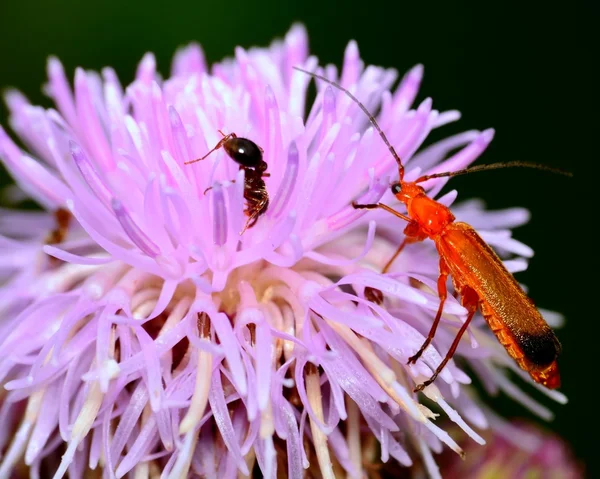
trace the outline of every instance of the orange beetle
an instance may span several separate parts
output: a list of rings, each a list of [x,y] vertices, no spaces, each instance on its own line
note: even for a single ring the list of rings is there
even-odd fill
[[[406,245],[428,239],[433,240],[440,257],[440,272],[437,283],[440,302],[438,310],[427,338],[421,347],[409,360],[409,364],[416,362],[433,339],[440,321],[447,294],[447,280],[450,276],[468,314],[443,361],[439,364],[431,378],[416,387],[415,392],[420,391],[433,382],[454,354],[474,314],[480,309],[485,319],[499,341],[521,368],[529,373],[533,380],[551,389],[559,388],[560,384],[557,358],[561,350],[559,341],[540,313],[496,254],[469,224],[456,221],[449,208],[428,197],[419,183],[435,178],[453,176],[483,170],[516,166],[529,167],[570,175],[565,172],[541,165],[519,162],[478,166],[452,172],[425,175],[412,182],[404,182],[404,168],[401,160],[374,118],[360,101],[350,92],[338,84],[320,75],[295,67],[296,69],[326,82],[348,95],[365,113],[374,127],[378,132],[398,164],[399,180],[391,185],[392,192],[399,201],[406,205],[407,215],[403,214],[382,203],[370,204],[352,204],[355,209],[383,209],[408,222],[404,230],[405,239],[383,270],[384,274]]]

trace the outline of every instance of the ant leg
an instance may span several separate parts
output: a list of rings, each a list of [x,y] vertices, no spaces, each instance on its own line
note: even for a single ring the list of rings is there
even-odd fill
[[[233,138],[237,138],[237,137],[234,132],[227,135],[226,135],[220,130],[218,130],[219,132],[223,137],[217,144],[217,145],[206,154],[202,157],[197,159],[191,160],[184,162],[184,165],[193,164],[193,163],[201,161],[208,157],[209,155],[223,146],[229,139]]]
[[[250,223],[257,217],[257,213],[255,211],[248,219],[245,224],[241,231],[240,232],[239,234],[241,237],[250,226],[251,228]]]
[[[206,195],[207,192],[213,189],[213,186],[211,186],[205,189],[203,194]],[[230,183],[235,183],[235,178],[234,180],[230,180]]]
[[[352,202],[353,208],[358,209],[375,209],[380,208],[406,221],[411,222],[412,220],[407,216],[382,203],[366,204],[359,204]]]
[[[440,301],[437,313],[427,337],[425,341],[416,354],[410,357],[407,364],[415,364],[416,362],[430,344],[434,337],[441,318],[445,301],[447,297],[447,280],[449,273],[449,269],[447,264],[443,258],[440,258],[440,272],[437,283],[438,289],[438,293]]]
[[[251,216],[248,219],[243,228],[240,232],[239,234],[240,236],[244,234],[247,229],[253,226],[256,222],[259,215],[264,204],[265,203],[261,203],[257,209],[257,210],[253,212]]]
[[[419,385],[415,387],[414,392],[422,391],[424,388],[433,383],[439,374],[453,356],[461,340],[478,308],[478,296],[471,288],[466,288],[462,292],[462,304],[468,311],[468,315],[465,321],[459,330],[447,354],[435,371],[431,378]]]
[[[271,175],[271,173],[269,172],[265,173],[264,173],[260,176],[263,178],[272,176]]]
[[[231,138],[237,138],[237,135],[234,133],[233,132],[227,135],[220,130],[217,130],[223,137],[228,139]]]
[[[264,208],[268,201],[268,197],[266,193],[260,202],[257,207],[249,217],[244,227],[239,234],[243,235],[246,230],[251,227],[255,224],[257,220],[259,215],[262,214]]]

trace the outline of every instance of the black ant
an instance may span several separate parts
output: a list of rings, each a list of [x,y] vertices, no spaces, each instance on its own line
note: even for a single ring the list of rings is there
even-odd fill
[[[247,204],[244,213],[249,217],[246,223],[240,234],[244,233],[246,229],[250,228],[255,225],[259,216],[265,213],[269,204],[269,197],[263,178],[271,176],[266,172],[268,165],[263,159],[263,149],[251,140],[244,138],[239,138],[235,133],[225,134],[219,130],[219,132],[223,137],[214,148],[201,158],[183,163],[188,164],[203,160],[213,152],[219,148],[223,147],[228,156],[241,166],[238,168],[245,171],[244,190],[244,198]],[[210,190],[213,187],[208,187],[204,193]]]

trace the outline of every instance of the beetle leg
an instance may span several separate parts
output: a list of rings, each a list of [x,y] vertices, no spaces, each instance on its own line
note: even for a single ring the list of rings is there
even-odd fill
[[[449,273],[449,268],[444,259],[440,257],[440,272],[437,283],[438,289],[438,293],[440,301],[437,313],[427,337],[425,341],[417,353],[409,358],[408,364],[414,364],[419,358],[432,341],[434,337],[441,318],[445,301],[447,297],[447,280]]]
[[[461,293],[463,306],[467,309],[468,313],[467,318],[459,330],[448,352],[433,374],[430,379],[415,387],[414,392],[419,392],[432,383],[433,383],[439,374],[453,356],[459,344],[462,337],[467,330],[468,326],[476,312],[478,307],[478,297],[474,290],[468,287],[466,287]]]
[[[382,274],[386,274],[392,265],[404,248],[408,242],[408,238],[407,238],[403,240],[403,241],[399,246],[396,251],[391,258],[387,262],[382,270]]]
[[[384,299],[383,294],[381,291],[375,288],[367,286],[364,291],[365,300],[366,299],[376,304],[382,304]],[[386,273],[409,241],[407,237],[400,245],[392,257],[388,261],[382,270],[382,274]]]

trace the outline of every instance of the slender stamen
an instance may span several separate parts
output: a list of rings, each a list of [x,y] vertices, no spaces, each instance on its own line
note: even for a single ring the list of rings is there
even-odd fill
[[[320,140],[322,141],[326,136],[328,132],[335,123],[336,119],[336,99],[331,85],[328,85],[325,90],[323,97],[323,104],[322,115],[323,115],[321,127]]]
[[[167,477],[167,479],[181,479],[179,478],[189,477],[189,471],[192,461],[192,457],[197,445],[199,435],[196,433],[190,433],[185,438],[174,466]],[[140,473],[139,477],[143,477]]]
[[[294,189],[299,169],[299,153],[296,142],[292,141],[288,150],[288,160],[286,164],[286,169],[281,183],[274,197],[273,204],[270,209],[272,217],[279,218],[283,213],[289,201]]]
[[[270,403],[268,403],[264,410],[261,413],[261,417],[260,430],[259,434],[261,438],[265,439],[270,438],[274,434],[275,428],[273,419],[273,415],[272,408]]]
[[[78,446],[88,434],[96,418],[104,397],[101,390],[100,383],[96,381],[90,385],[86,400],[73,426],[69,443],[67,450],[63,456],[60,465],[52,479],[59,479],[63,477],[67,471],[68,467],[73,460],[76,450]]]
[[[25,449],[27,441],[30,435],[39,413],[41,405],[46,389],[42,389],[34,393],[29,399],[23,421],[14,435],[11,445],[3,456],[0,465],[0,478],[9,477],[13,468],[20,460]]]
[[[86,183],[96,196],[110,209],[112,194],[98,174],[79,145],[71,141],[70,144],[71,153],[74,161]]]
[[[198,365],[196,369],[196,383],[190,406],[187,413],[180,424],[179,434],[185,434],[193,430],[200,421],[207,406],[212,372],[213,356],[210,352],[203,350],[198,350]],[[198,325],[199,335],[202,340],[210,341],[211,332],[210,334],[211,325],[209,316],[205,313],[198,314]]]
[[[173,136],[176,155],[178,161],[183,162],[191,156],[189,140],[186,131],[179,114],[173,106],[169,106],[168,110],[170,123]]]
[[[327,442],[327,437],[319,427],[319,426],[311,417],[310,423],[314,446],[323,479],[335,479]],[[311,363],[306,364],[306,375],[305,379],[308,398],[310,405],[313,410],[315,415],[319,422],[324,423],[324,415],[319,373],[317,367]]]
[[[424,423],[427,419],[414,401],[408,402],[397,393],[397,379],[394,371],[390,368],[377,356],[368,342],[360,339],[347,327],[329,320],[328,325],[338,333],[355,351],[361,358],[365,366],[369,371],[377,382],[384,390],[398,405],[412,416],[416,420]]]
[[[112,208],[118,221],[129,238],[139,249],[150,257],[155,258],[160,255],[160,250],[157,245],[148,238],[148,237],[133,220],[126,210],[121,201],[116,198],[112,198]]]
[[[347,427],[347,431],[346,435],[348,444],[349,456],[351,461],[354,466],[356,474],[362,469],[361,459],[362,457],[361,445],[360,422],[360,412],[357,404],[348,396],[346,396],[346,401],[347,419],[346,423]]]
[[[212,205],[213,227],[213,241],[215,245],[220,246],[224,245],[227,240],[227,234],[228,230],[227,225],[227,213],[223,191],[223,190],[220,184],[216,183],[212,189],[212,197],[213,201]]]

